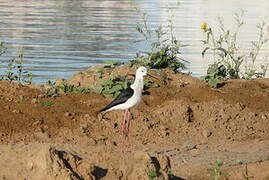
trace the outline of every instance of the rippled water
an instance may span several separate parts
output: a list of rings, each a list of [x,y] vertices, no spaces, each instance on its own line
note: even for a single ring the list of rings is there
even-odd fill
[[[4,41],[7,45],[8,51],[4,56],[0,57],[1,63],[0,71],[5,70],[7,60],[11,57],[17,56],[18,48],[23,46],[25,50],[25,63],[26,69],[34,74],[34,83],[43,83],[50,79],[63,78],[67,78],[76,72],[83,70],[92,65],[101,64],[103,60],[112,60],[127,61],[134,57],[136,52],[149,48],[145,43],[135,43],[140,36],[135,29],[136,24],[141,22],[141,18],[133,9],[127,0],[42,0],[0,0],[0,40]],[[267,17],[269,13],[269,1],[265,0],[228,0],[224,1],[220,0],[181,0],[178,8],[174,10],[175,14],[175,29],[177,38],[189,46],[182,49],[182,57],[190,62],[189,66],[190,70],[194,75],[199,76],[204,74],[209,61],[201,58],[201,52],[202,48],[200,40],[204,37],[199,27],[202,22],[207,22],[211,24],[216,24],[216,19],[219,15],[226,19],[225,23],[231,25],[233,14],[241,8],[247,11],[245,18],[247,22],[243,30],[244,32],[241,38],[245,50],[249,49],[250,41],[257,39],[257,33],[256,24]],[[166,24],[168,16],[167,6],[174,8],[178,2],[173,0],[135,0],[139,7],[149,14],[150,26],[156,26],[162,23]],[[262,52],[264,55],[268,50],[268,46]]]

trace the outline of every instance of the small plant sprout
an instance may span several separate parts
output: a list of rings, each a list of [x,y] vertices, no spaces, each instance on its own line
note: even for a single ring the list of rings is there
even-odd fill
[[[24,69],[23,62],[24,64],[24,51],[22,47],[19,51],[19,55],[17,59],[16,58],[12,58],[8,60],[7,71],[1,77],[1,79],[6,80],[12,82],[17,82],[20,84],[31,84],[32,82],[33,75]],[[1,53],[5,53],[3,52],[1,51]],[[2,44],[1,46],[3,46]]]
[[[49,107],[53,105],[53,103],[49,101],[41,101],[40,103],[42,106]]]
[[[221,168],[223,165],[224,164],[223,161],[220,160],[216,160],[212,165],[214,166],[208,170],[212,173],[211,174],[212,180],[219,180],[223,177],[225,177],[227,180],[228,175],[229,176],[227,172],[222,171]]]
[[[155,171],[157,170],[151,169],[147,169],[147,173],[149,180],[155,180],[158,176],[157,172]]]
[[[57,83],[54,82],[49,80],[47,83],[47,87],[42,90],[44,97],[54,97],[54,98],[58,96],[59,96],[59,90],[56,86],[55,84]]]
[[[64,93],[79,93],[83,94],[90,93],[91,91],[91,89],[89,88],[80,87],[76,87],[73,85],[71,85],[66,82],[64,82],[64,83],[56,87],[58,89],[62,89]]]
[[[77,93],[84,94],[92,92],[93,91],[89,88],[81,87],[76,87],[73,85],[68,84],[65,80],[62,84],[58,85],[56,85],[56,83],[52,81],[48,81],[47,84],[43,90],[43,95],[46,97],[54,97],[54,98],[60,95],[60,90],[64,93]]]
[[[0,42],[0,56],[5,53],[5,49],[4,44],[1,40]]]

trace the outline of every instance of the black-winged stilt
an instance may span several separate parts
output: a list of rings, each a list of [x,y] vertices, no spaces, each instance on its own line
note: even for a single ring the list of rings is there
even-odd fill
[[[101,108],[100,112],[106,112],[114,110],[125,110],[124,116],[122,124],[121,131],[123,135],[128,135],[130,126],[130,115],[131,117],[130,109],[136,106],[140,103],[143,90],[144,86],[144,78],[147,74],[147,70],[145,67],[141,66],[136,71],[135,80],[133,84],[129,87],[121,92],[112,102],[102,109]]]

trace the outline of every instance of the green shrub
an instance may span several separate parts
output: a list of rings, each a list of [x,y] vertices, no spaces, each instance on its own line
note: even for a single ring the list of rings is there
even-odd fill
[[[12,58],[8,60],[7,70],[5,72],[1,77],[2,80],[6,80],[10,82],[17,82],[20,84],[31,84],[32,82],[33,75],[24,69],[23,62],[24,64],[24,51],[22,47],[19,51],[19,53],[18,58]],[[0,55],[3,55],[1,54],[5,53],[5,48],[3,42],[1,42],[0,45]]]
[[[90,93],[91,91],[91,89],[90,88],[78,87],[73,86],[75,85],[70,85],[66,83],[64,83],[60,85],[55,88],[62,89],[64,93],[79,93],[83,94]]]
[[[124,76],[112,74],[110,74],[110,78],[108,79],[102,80],[104,79],[100,79],[98,80],[102,81],[101,85],[91,89],[92,91],[93,92],[104,95],[105,97],[109,97],[113,98],[119,95],[121,91],[128,88],[134,81],[134,79],[128,79]],[[159,87],[159,84],[151,80],[145,79],[144,82],[144,86],[147,87]]]
[[[180,48],[184,46],[177,40],[174,34],[173,15],[169,18],[167,27],[168,31],[164,31],[162,25],[159,25],[157,29],[151,30],[148,26],[147,14],[141,11],[137,6],[133,6],[143,19],[143,23],[137,25],[136,29],[142,37],[141,41],[146,41],[151,47],[150,51],[142,53],[137,53],[137,57],[131,61],[131,65],[141,66],[145,66],[149,68],[153,68],[158,69],[167,68],[171,69],[176,72],[186,68],[183,62],[184,60],[180,59],[177,54],[180,54]]]
[[[107,97],[117,97],[115,96],[119,95],[120,91],[127,88],[133,81],[133,80],[126,79],[124,76],[116,75],[110,75],[110,79],[103,80],[101,87],[98,88],[100,94],[102,94]]]
[[[207,75],[203,77],[202,76],[202,81],[206,82],[208,84],[212,87],[214,88],[218,88],[220,85],[222,80],[224,80],[227,76],[228,73],[226,67],[224,65],[220,65],[217,63],[213,63],[215,64],[210,64],[207,71]]]
[[[49,80],[47,83],[48,87],[42,90],[44,97],[54,97],[54,98],[58,96],[59,96],[59,90],[55,84],[55,82]]]
[[[260,69],[261,69],[259,73],[255,65],[257,58],[262,47],[267,43],[269,39],[268,34],[265,30],[266,24],[263,22],[257,25],[259,32],[259,36],[257,41],[252,41],[251,43],[252,47],[250,51],[243,54],[242,50],[239,46],[238,38],[241,28],[245,23],[243,20],[244,12],[242,9],[239,13],[235,13],[235,18],[236,26],[235,30],[231,30],[226,28],[223,22],[223,18],[219,18],[219,31],[214,30],[205,23],[201,25],[201,28],[206,35],[206,39],[202,41],[205,48],[202,52],[203,57],[209,50],[212,52],[213,64],[208,67],[207,75],[203,79],[207,82],[213,87],[217,87],[218,81],[229,78],[243,78],[264,77],[267,69],[268,65],[261,65]],[[243,70],[243,65],[245,65],[245,70]],[[217,72],[212,72],[213,69]],[[225,73],[221,72],[225,71]]]

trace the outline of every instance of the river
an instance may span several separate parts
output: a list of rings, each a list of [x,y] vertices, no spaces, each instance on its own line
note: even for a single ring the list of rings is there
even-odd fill
[[[19,48],[23,47],[25,55],[24,69],[34,74],[34,83],[42,83],[59,78],[67,78],[71,76],[76,72],[81,71],[92,65],[101,64],[105,60],[115,60],[125,62],[133,58],[137,52],[149,49],[147,43],[141,42],[135,42],[142,36],[135,30],[136,24],[142,22],[141,16],[134,10],[129,1],[123,0],[9,0],[0,0],[0,40],[6,43],[7,48],[7,52],[0,57],[0,73],[6,70],[8,59],[17,56]],[[228,27],[232,26],[234,13],[242,9],[246,11],[245,16],[246,24],[242,30],[242,35],[240,40],[242,43],[242,49],[247,52],[250,48],[250,42],[257,39],[257,32],[256,24],[264,20],[268,23],[269,7],[269,1],[263,0],[225,0],[181,0],[179,6],[176,0],[134,0],[138,7],[147,13],[150,27],[155,27],[161,24],[166,24],[169,17],[167,10],[169,7],[174,13],[174,26],[177,39],[188,46],[181,49],[181,56],[189,62],[187,66],[190,72],[195,76],[200,76],[205,74],[207,66],[212,60],[208,58],[201,58],[202,45],[201,40],[205,37],[199,26],[205,21],[213,27],[217,24],[217,17],[221,15]],[[268,45],[261,52],[264,56],[268,51]],[[260,63],[264,63],[263,57],[259,59]]]

